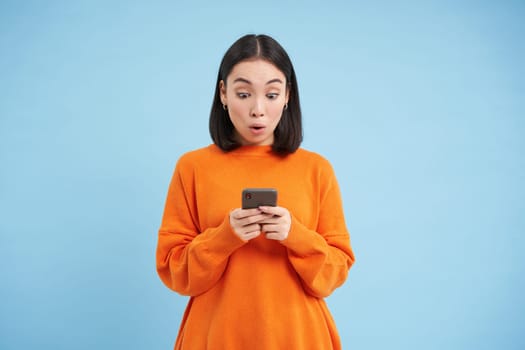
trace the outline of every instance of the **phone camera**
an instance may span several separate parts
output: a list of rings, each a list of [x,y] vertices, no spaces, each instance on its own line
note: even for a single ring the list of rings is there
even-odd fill
[[[246,199],[251,199],[252,198],[252,194],[250,193],[246,193],[245,196]]]

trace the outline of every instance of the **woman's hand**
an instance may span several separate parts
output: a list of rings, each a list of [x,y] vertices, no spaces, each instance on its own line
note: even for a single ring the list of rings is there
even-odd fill
[[[238,208],[233,210],[230,214],[230,224],[234,232],[240,239],[244,241],[248,241],[259,236],[261,232],[261,225],[258,223],[261,221],[272,217],[272,214],[266,214],[262,212],[259,208],[249,209],[242,209]]]
[[[258,209],[267,217],[258,222],[261,228],[261,231],[265,233],[267,239],[282,241],[287,238],[291,227],[291,216],[289,212],[286,208],[280,207],[263,206]]]

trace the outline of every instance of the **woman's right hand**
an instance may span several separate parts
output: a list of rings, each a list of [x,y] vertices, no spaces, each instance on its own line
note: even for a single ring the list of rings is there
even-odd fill
[[[256,208],[252,209],[243,209],[237,208],[230,212],[230,224],[235,234],[242,240],[246,242],[257,237],[261,234],[261,227],[258,223],[259,221],[267,219],[273,215],[271,215],[262,213],[261,209]]]

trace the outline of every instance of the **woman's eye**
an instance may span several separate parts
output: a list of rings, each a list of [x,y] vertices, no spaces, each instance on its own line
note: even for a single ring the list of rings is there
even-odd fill
[[[237,94],[239,98],[243,99],[249,97],[249,93],[241,93],[243,92]]]
[[[270,99],[275,99],[280,95],[277,93],[270,93],[266,95],[268,96],[267,97]]]

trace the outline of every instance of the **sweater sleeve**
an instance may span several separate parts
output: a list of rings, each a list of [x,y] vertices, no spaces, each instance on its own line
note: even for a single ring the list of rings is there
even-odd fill
[[[350,238],[346,227],[339,187],[331,168],[325,187],[321,190],[318,225],[316,230],[309,229],[293,216],[290,231],[287,239],[281,243],[287,247],[289,260],[301,279],[305,291],[313,296],[321,298],[329,295],[346,280],[350,268],[355,260],[354,254],[350,245]]]
[[[209,290],[221,277],[227,265],[229,256],[238,248],[246,243],[234,234],[229,223],[229,215],[225,216],[224,220],[216,227],[209,228],[200,233],[192,180],[184,180],[183,171],[178,165],[171,181],[168,192],[161,226],[159,230],[156,258],[157,271],[164,284],[171,289],[183,295],[195,296]]]

